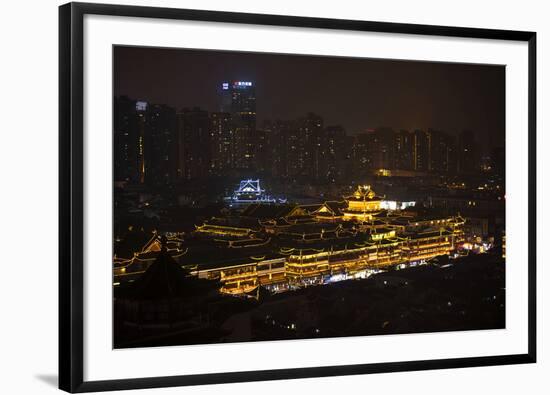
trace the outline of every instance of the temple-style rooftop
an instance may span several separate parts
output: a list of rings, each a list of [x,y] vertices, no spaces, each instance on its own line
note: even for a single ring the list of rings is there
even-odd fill
[[[368,201],[381,201],[382,197],[376,195],[376,194],[372,189],[370,185],[359,185],[354,193],[346,198],[347,201],[355,201],[359,202]]]

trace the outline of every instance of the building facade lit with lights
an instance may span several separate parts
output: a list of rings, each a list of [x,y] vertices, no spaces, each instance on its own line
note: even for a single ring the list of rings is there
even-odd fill
[[[343,210],[344,220],[364,221],[368,221],[372,219],[373,213],[380,211],[381,207],[382,198],[376,195],[369,185],[359,185],[354,193],[346,198],[348,204],[347,208]]]
[[[263,203],[267,204],[286,203],[286,199],[273,197],[267,194],[265,190],[261,186],[259,178],[255,180],[251,179],[240,180],[239,187],[234,191],[232,196],[225,198],[225,201],[231,205],[244,205],[254,203]]]
[[[365,278],[379,271],[423,264],[437,256],[450,256],[464,239],[463,228],[465,221],[460,215],[447,217],[416,215],[409,212],[382,210],[380,206],[381,198],[366,184],[341,202],[326,202],[318,204],[301,205],[250,203],[239,216],[214,218],[197,227],[195,232],[188,236],[175,234],[168,237],[168,250],[177,262],[199,278],[216,280],[222,284],[221,292],[236,295],[254,294],[262,286],[275,292],[349,279]],[[121,283],[141,274],[160,249],[158,238],[153,237],[140,253],[129,259],[116,259],[114,269],[115,282]],[[258,183],[247,180],[240,184],[241,193],[250,193],[252,197],[264,192]]]
[[[253,83],[249,81],[233,81],[221,83],[221,111],[231,115],[231,128],[233,135],[232,143],[233,161],[232,165],[238,169],[253,169],[256,163],[255,153],[256,111],[256,102],[255,87]]]

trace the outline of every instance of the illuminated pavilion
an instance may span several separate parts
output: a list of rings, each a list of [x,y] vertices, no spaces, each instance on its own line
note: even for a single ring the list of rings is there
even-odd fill
[[[281,203],[285,203],[287,199],[273,197],[267,194],[265,190],[261,187],[259,178],[255,180],[251,179],[245,179],[240,182],[238,189],[234,191],[232,197],[226,197],[224,200],[232,205],[238,205],[256,203],[272,204]]]
[[[382,198],[375,193],[371,188],[370,185],[359,185],[356,191],[352,195],[345,198],[348,207],[342,210],[344,220],[369,221],[373,218],[373,215],[381,210],[381,206]]]

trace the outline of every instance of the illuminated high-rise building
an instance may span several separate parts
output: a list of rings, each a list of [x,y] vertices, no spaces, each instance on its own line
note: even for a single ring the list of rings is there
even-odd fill
[[[323,180],[327,179],[327,173],[330,160],[326,157],[327,147],[327,133],[323,126],[323,118],[312,113],[308,113],[305,117],[290,121],[265,122],[263,134],[258,135],[258,149],[263,151],[265,157],[263,168],[260,161],[259,169],[268,170],[274,177],[308,180]],[[269,166],[265,161],[269,159]]]
[[[429,148],[429,171],[436,173],[455,173],[456,169],[456,146],[454,137],[438,130],[429,129],[427,133]]]
[[[114,101],[114,147],[115,163],[114,174],[115,180],[141,184],[147,183],[152,184],[171,182],[176,175],[176,160],[177,152],[175,118],[175,110],[170,106],[151,104],[145,101],[132,100],[126,97],[117,97]]]
[[[232,149],[233,155],[233,167],[237,169],[254,169],[256,164],[255,152],[256,110],[256,101],[255,88],[253,83],[249,81],[234,81],[232,82],[223,82],[221,86],[222,103],[221,104],[221,111],[231,115],[231,123],[233,134]]]
[[[325,137],[326,141],[325,152],[326,167],[325,178],[328,182],[334,183],[341,179],[344,172],[343,164],[345,157],[345,145],[346,133],[344,128],[340,126],[330,126],[325,128]]]
[[[254,153],[255,161],[255,167],[256,171],[262,174],[270,173],[271,162],[270,164],[269,159],[268,138],[267,131],[262,129],[256,129],[255,136],[255,149]]]
[[[164,105],[150,104],[144,114],[145,132],[145,181],[149,184],[166,184],[172,182],[176,178],[177,172],[177,143],[176,112],[174,108]]]
[[[373,145],[372,149],[373,153],[373,165],[375,169],[391,169],[394,165],[394,153],[395,143],[394,145],[395,135],[393,129],[386,127],[376,128],[372,141]]]
[[[362,132],[355,136],[353,144],[352,154],[354,166],[354,170],[358,176],[365,176],[370,170],[374,168],[373,163],[373,148],[374,146],[373,141],[374,135],[373,130],[366,130],[368,131]]]
[[[290,160],[293,159],[292,152],[288,143],[290,142],[291,130],[293,130],[292,122],[288,121],[265,121],[262,127],[265,133],[265,148],[266,156],[265,160],[268,165],[270,175],[277,178],[285,178],[289,177],[289,170],[293,162]]]
[[[369,129],[357,135],[354,144],[354,156],[357,170],[363,175],[372,172],[372,170],[389,169],[394,168],[395,134],[392,128],[384,128]]]
[[[294,179],[306,175],[307,169],[305,153],[306,149],[306,141],[302,135],[303,129],[299,127],[298,123],[293,121],[283,123],[282,133],[285,152],[285,161],[284,165],[285,169],[284,173],[286,177]]]
[[[394,168],[401,170],[413,170],[414,135],[407,130],[401,130],[395,134],[394,161]]]
[[[427,133],[425,131],[417,129],[415,130],[413,135],[414,139],[413,146],[413,168],[415,171],[426,172],[429,170],[429,141]]]
[[[299,132],[299,138],[302,140],[299,145],[301,151],[299,154],[303,163],[302,176],[318,180],[325,179],[327,170],[326,153],[326,138],[325,131],[323,127],[323,118],[313,113],[308,113],[305,117],[298,120]]]
[[[224,112],[215,112],[210,115],[211,123],[210,137],[211,157],[211,164],[210,162],[211,173],[218,175],[222,175],[233,167],[233,154],[232,150],[233,136],[233,130],[231,120],[231,114]]]
[[[136,124],[137,130],[137,159],[138,181],[141,184],[145,183],[145,173],[146,167],[145,163],[146,147],[145,139],[146,141],[146,130],[148,115],[147,110],[148,106],[147,102],[138,101],[136,104],[136,110],[137,120]]]
[[[178,175],[182,178],[188,180],[205,177],[209,174],[210,164],[210,135],[211,123],[208,112],[197,108],[192,109],[186,109],[177,114],[178,122]]]
[[[114,162],[114,175],[115,181],[124,181],[136,184],[139,180],[138,135],[136,105],[136,101],[124,96],[122,97],[115,97],[114,102],[114,120],[113,130],[114,134],[113,145],[113,154],[116,160]]]

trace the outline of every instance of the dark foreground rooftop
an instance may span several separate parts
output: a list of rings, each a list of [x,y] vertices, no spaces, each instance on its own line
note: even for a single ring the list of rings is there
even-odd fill
[[[157,346],[252,341],[394,334],[468,330],[500,329],[505,327],[505,265],[503,260],[496,255],[482,254],[432,265],[382,273],[365,280],[352,280],[321,286],[314,286],[294,291],[273,295],[262,290],[260,302],[227,297],[208,309],[212,313],[208,327],[182,331],[175,330],[153,333],[125,330],[114,331],[119,335],[116,342],[120,347]]]

